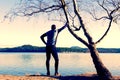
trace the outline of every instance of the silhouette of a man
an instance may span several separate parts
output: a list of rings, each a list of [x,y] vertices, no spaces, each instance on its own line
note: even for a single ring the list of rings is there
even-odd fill
[[[58,69],[59,61],[58,54],[56,50],[56,45],[58,34],[67,26],[67,22],[64,26],[59,29],[56,29],[56,25],[53,24],[51,27],[51,30],[50,30],[42,35],[41,34],[41,39],[46,46],[46,64],[47,74],[49,77],[50,73],[50,66],[49,61],[50,63],[51,53],[55,61],[55,76],[59,76],[61,74],[58,73]],[[47,41],[45,41],[45,39],[43,38],[47,37]]]

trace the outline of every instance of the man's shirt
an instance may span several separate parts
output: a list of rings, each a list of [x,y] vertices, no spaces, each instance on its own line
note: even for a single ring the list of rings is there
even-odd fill
[[[58,30],[51,30],[46,33],[47,37],[47,46],[55,45],[56,43],[57,38],[58,34]]]

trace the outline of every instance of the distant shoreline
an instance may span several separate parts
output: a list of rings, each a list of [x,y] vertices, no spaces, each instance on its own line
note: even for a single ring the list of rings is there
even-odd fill
[[[40,53],[45,52],[45,47],[41,47],[29,45],[24,45],[20,46],[11,48],[0,48],[0,52],[34,52],[38,53],[39,52]],[[86,48],[82,48],[77,46],[73,46],[69,48],[67,47],[57,47],[57,51],[60,52],[70,52],[83,53],[87,53],[90,51]],[[120,48],[97,48],[100,54],[101,53],[120,53]]]

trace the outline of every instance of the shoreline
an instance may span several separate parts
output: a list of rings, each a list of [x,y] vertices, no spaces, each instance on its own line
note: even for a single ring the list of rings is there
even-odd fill
[[[98,78],[97,74],[92,72],[93,73],[89,72],[87,73],[75,75],[61,76],[47,76],[38,74],[34,75],[28,75],[20,76],[12,75],[0,74],[0,80],[98,80]],[[113,76],[114,80],[120,80],[120,76]]]

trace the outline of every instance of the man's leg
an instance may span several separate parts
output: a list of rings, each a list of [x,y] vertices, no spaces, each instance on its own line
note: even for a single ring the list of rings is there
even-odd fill
[[[52,54],[55,61],[55,75],[58,75],[58,70],[59,60],[57,51],[55,46],[53,46],[52,49]]]
[[[50,73],[50,64],[49,64],[51,56],[50,54],[51,52],[50,53],[50,48],[48,47],[46,47],[46,64],[47,74],[49,77]]]

